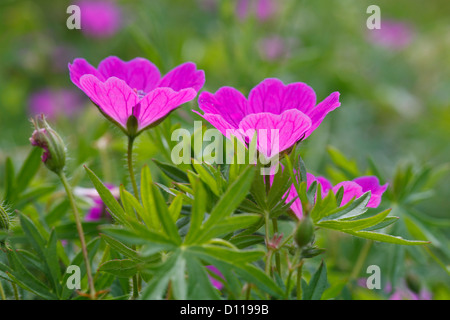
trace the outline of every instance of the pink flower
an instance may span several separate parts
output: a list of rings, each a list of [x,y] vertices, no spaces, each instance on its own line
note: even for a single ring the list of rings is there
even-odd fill
[[[122,16],[120,7],[112,1],[98,0],[82,0],[77,3],[81,11],[81,28],[82,32],[89,36],[97,38],[109,37],[115,34],[120,28],[122,24]]]
[[[258,136],[257,146],[259,151],[269,157],[290,148],[299,141],[306,138],[317,128],[328,113],[340,106],[339,93],[334,92],[316,106],[316,96],[314,90],[304,83],[293,83],[285,85],[279,79],[266,79],[252,89],[247,100],[237,89],[229,87],[222,87],[214,94],[204,91],[199,98],[199,107],[205,113],[202,115],[194,110],[229,139],[232,134],[236,136],[246,143],[250,142],[256,129]],[[274,134],[278,134],[277,140]]]
[[[90,203],[91,206],[88,212],[85,216],[85,221],[97,221],[104,217],[110,217],[109,213],[107,212],[106,207],[96,189],[92,188],[88,188],[76,187],[74,190],[74,194],[79,197],[83,198]],[[118,199],[120,191],[116,186],[109,184],[104,185],[109,189],[116,199]]]
[[[116,57],[112,56],[103,60],[96,69],[83,59],[76,59],[69,66],[71,81],[87,94],[87,95],[105,116],[121,128],[127,135],[136,136],[147,128],[157,125],[161,121],[172,111],[181,105],[195,98],[205,81],[204,72],[196,69],[196,64],[188,62],[178,66],[161,78],[158,68],[148,60],[142,58],[138,58],[125,62]]]
[[[54,119],[60,116],[70,117],[75,115],[80,111],[83,106],[83,102],[78,93],[67,89],[44,89],[31,94],[29,101],[29,111],[32,116],[43,114],[49,119]]]
[[[343,188],[343,197],[340,206],[343,206],[353,199],[362,196],[365,192],[370,191],[371,195],[369,202],[366,206],[369,207],[374,208],[378,207],[381,201],[382,194],[386,191],[388,184],[381,186],[377,177],[373,176],[368,176],[360,177],[351,181],[342,182],[333,187],[331,183],[325,178],[321,176],[317,177],[307,172],[307,189],[315,180],[321,187],[322,192],[322,197],[325,197],[331,189],[336,194],[342,186]],[[290,208],[300,219],[303,214],[302,205],[300,199],[297,198],[292,204]],[[293,184],[286,199],[286,204],[297,196],[297,192]]]
[[[280,0],[274,1],[276,0],[238,0],[236,4],[235,12],[238,18],[242,20],[246,19],[250,14],[254,14],[259,21],[263,22],[273,17],[277,11],[278,7],[277,5]]]
[[[223,283],[220,281],[213,277],[208,274],[208,277],[211,282],[211,283],[216,289],[221,290],[223,287]],[[205,267],[215,274],[223,279],[224,279],[224,276],[222,274],[215,266],[210,265]]]
[[[367,34],[368,40],[374,44],[390,49],[394,50],[398,50],[402,49],[406,47],[411,43],[413,36],[413,31],[411,27],[407,24],[402,22],[391,20],[381,20],[381,28],[379,29],[368,30]]]
[[[287,46],[285,39],[277,35],[273,35],[268,37],[263,38],[260,40],[258,45],[260,53],[263,59],[269,61],[274,61],[279,59],[286,58],[289,54]]]

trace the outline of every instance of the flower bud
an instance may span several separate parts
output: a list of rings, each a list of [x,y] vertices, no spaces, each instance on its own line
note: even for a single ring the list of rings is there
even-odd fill
[[[35,127],[35,130],[32,135],[30,139],[32,146],[36,146],[44,149],[44,151],[41,158],[43,163],[52,171],[58,174],[63,169],[65,165],[66,155],[66,149],[63,141],[59,135],[49,126],[45,119],[44,115],[36,116],[36,120],[32,121]]]
[[[312,220],[309,216],[304,216],[300,221],[294,236],[295,241],[299,248],[302,248],[306,246],[312,242],[314,235],[314,224]]]

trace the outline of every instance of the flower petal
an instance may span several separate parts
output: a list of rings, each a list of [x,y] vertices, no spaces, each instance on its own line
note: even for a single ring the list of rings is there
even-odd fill
[[[132,108],[137,104],[139,100],[135,92],[122,80],[115,77],[110,78],[104,82],[101,81],[95,76],[89,74],[81,77],[80,84],[82,89],[101,110],[105,114],[123,127],[126,128],[128,118],[132,113]]]
[[[68,66],[70,74],[70,78],[73,83],[81,89],[83,90],[83,89],[80,85],[80,79],[83,75],[90,74],[91,74],[98,78],[99,80],[104,81],[105,79],[101,73],[84,59],[80,58],[75,59],[71,65],[69,62]]]
[[[200,109],[206,113],[217,114],[221,115],[227,122],[237,128],[240,122],[246,116],[247,101],[244,95],[236,89],[229,87],[222,87],[214,94],[207,92],[202,92],[200,95],[198,100]]]
[[[375,208],[379,206],[381,199],[382,194],[386,191],[388,185],[387,183],[381,187],[378,178],[375,176],[365,176],[354,179],[353,181],[360,185],[363,191],[364,192],[371,191],[371,197],[367,205],[369,207]]]
[[[339,98],[340,94],[339,92],[335,92],[329,95],[329,96],[310,111],[306,114],[312,119],[312,125],[305,135],[305,139],[319,126],[327,114],[335,109],[340,106]]]
[[[98,69],[105,79],[112,77],[116,77],[126,82],[130,88],[138,90],[147,93],[156,88],[161,76],[157,67],[152,63],[146,59],[142,58],[136,58],[127,62],[123,61],[119,58],[114,56],[111,56],[100,62]]]
[[[284,85],[282,81],[272,78],[264,80],[254,88],[251,91],[249,95],[249,101],[248,114],[251,113],[268,112],[276,114],[280,114],[285,111],[291,109],[296,109],[306,114],[312,110],[316,102],[316,96],[314,90],[306,84],[301,82]]]
[[[182,64],[173,69],[162,78],[158,86],[159,87],[167,87],[171,88],[176,91],[179,91],[186,88],[191,88],[198,92],[203,86],[205,81],[205,76],[203,70],[197,70],[195,64],[191,62],[186,63]]]
[[[340,207],[346,204],[351,200],[354,198],[357,198],[364,194],[364,193],[361,186],[355,182],[351,181],[345,181],[340,183],[333,187],[332,191],[336,194],[342,186],[344,188],[343,192],[344,191],[341,203]]]
[[[302,112],[295,109],[284,111],[281,115],[265,113],[251,114],[245,117],[239,124],[239,128],[243,130],[250,143],[256,129],[257,132],[257,147],[260,152],[264,153],[267,157],[271,157],[280,152],[292,147],[296,142],[300,140],[311,125],[311,120]]]
[[[140,112],[134,115],[137,117],[139,126],[137,130],[141,130],[168,115],[171,111],[185,103],[195,98],[197,92],[191,88],[183,89],[179,91],[174,91],[173,89],[166,87],[157,88],[145,96],[140,102]]]

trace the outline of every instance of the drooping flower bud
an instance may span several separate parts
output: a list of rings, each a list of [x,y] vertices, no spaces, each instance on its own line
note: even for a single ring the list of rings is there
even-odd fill
[[[310,215],[305,215],[300,221],[294,236],[295,241],[299,248],[302,248],[306,246],[312,242],[314,235],[314,224],[312,220],[309,216]]]
[[[49,126],[45,119],[44,115],[36,116],[36,119],[32,121],[35,127],[35,130],[32,135],[30,139],[32,146],[36,146],[42,148],[44,151],[42,155],[42,161],[47,167],[49,169],[57,174],[61,172],[65,165],[66,155],[66,149],[63,141],[59,135]]]

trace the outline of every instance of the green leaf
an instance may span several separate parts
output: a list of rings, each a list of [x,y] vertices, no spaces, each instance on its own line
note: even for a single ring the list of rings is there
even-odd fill
[[[207,273],[206,267],[201,264],[197,259],[187,254],[186,260],[186,264],[188,275],[188,294],[187,298],[191,300],[212,300],[210,299],[219,300],[220,298],[218,291],[212,285]]]
[[[10,262],[11,268],[11,273],[6,273],[10,278],[22,288],[31,292],[44,299],[51,300],[56,300],[59,298],[51,292],[51,289],[38,279],[30,272],[27,269],[23,264],[14,250],[8,250],[8,258]]]
[[[120,188],[120,197],[124,210],[126,214],[131,220],[136,221],[135,217],[136,217],[135,211],[141,218],[144,213],[144,209],[137,199],[130,193],[127,191],[123,185],[121,185]]]
[[[124,225],[128,225],[127,216],[125,212],[121,206],[112,194],[110,190],[103,184],[95,174],[95,173],[85,166],[85,169],[89,177],[102,200],[106,206],[109,210],[114,219]]]
[[[257,261],[264,256],[264,251],[260,250],[234,250],[229,248],[212,245],[205,245],[201,246],[192,246],[188,248],[189,252],[198,255],[208,255],[220,259],[228,261],[232,261],[237,264],[242,263]]]
[[[424,241],[408,240],[401,238],[403,237],[389,235],[385,234],[377,233],[369,231],[358,231],[344,230],[343,232],[359,237],[372,240],[389,243],[395,244],[406,245],[422,245],[431,243],[428,241]]]
[[[140,261],[143,259],[141,259],[136,251],[130,248],[119,241],[108,235],[104,234],[100,234],[101,238],[115,250],[123,255],[128,258],[136,261]]]
[[[262,220],[262,216],[258,214],[238,214],[240,215],[235,215],[224,219],[211,228],[209,231],[205,232],[203,236],[197,240],[200,242],[206,239],[209,239],[225,235],[238,230],[247,228],[256,224]]]
[[[175,247],[176,243],[172,240],[163,235],[156,233],[145,228],[141,226],[133,225],[133,231],[113,226],[105,226],[101,227],[101,231],[106,234],[118,240],[131,244],[140,245],[150,243],[161,245],[165,248],[170,249]]]
[[[209,169],[208,169],[202,164],[196,163],[194,160],[192,164],[195,170],[198,174],[200,179],[207,185],[216,196],[220,196],[221,192],[221,190],[219,189],[217,181],[215,176],[211,173]]]
[[[107,272],[121,278],[129,278],[135,275],[138,271],[138,262],[128,259],[118,260],[111,260],[104,263],[99,266],[98,271]]]
[[[341,207],[339,207],[326,213],[324,217],[322,217],[320,221],[335,220],[339,218],[349,218],[358,216],[366,212],[368,209],[366,206],[369,201],[372,193],[368,191],[358,198],[351,201]]]
[[[186,173],[175,166],[171,164],[161,162],[155,159],[153,159],[153,161],[171,180],[182,183],[188,183],[189,181]]]
[[[19,195],[25,190],[29,183],[31,181],[38,171],[41,163],[41,156],[42,150],[38,148],[32,148],[29,154],[18,173],[16,181],[16,186],[15,190]]]
[[[255,171],[253,166],[248,166],[231,185],[221,197],[217,203],[212,210],[208,219],[202,226],[196,238],[200,238],[203,234],[207,232],[219,222],[223,219],[231,214],[239,205],[247,195],[253,180],[253,176]]]
[[[316,225],[321,227],[338,230],[354,230],[356,231],[372,227],[383,221],[387,216],[390,213],[391,209],[388,209],[384,211],[371,217],[362,219],[354,220],[331,220],[318,222]]]
[[[312,277],[307,287],[303,293],[303,300],[320,300],[328,285],[327,277],[327,273],[326,266],[323,260],[320,265]]]
[[[191,212],[190,227],[187,235],[185,239],[185,244],[190,244],[195,237],[203,222],[204,217],[206,210],[206,202],[205,200],[207,195],[205,190],[199,180],[196,180],[193,186],[194,192],[194,202],[192,206]]]
[[[148,284],[146,288],[142,291],[141,298],[143,300],[157,300],[162,299],[168,285],[169,281],[173,278],[176,273],[177,269],[184,268],[185,263],[180,250],[177,250],[171,254],[169,258],[156,269],[154,275],[152,279]],[[179,281],[180,279],[175,280]],[[180,288],[177,289],[180,290]]]
[[[359,176],[359,172],[356,161],[347,159],[339,150],[334,147],[330,146],[327,147],[327,152],[328,152],[333,162],[350,178],[355,178]]]

